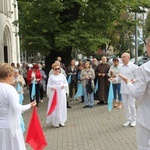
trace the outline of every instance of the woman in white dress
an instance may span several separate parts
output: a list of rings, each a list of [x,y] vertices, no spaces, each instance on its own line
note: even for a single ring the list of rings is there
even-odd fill
[[[14,68],[12,68],[9,64],[5,63],[0,63],[0,139],[1,137],[0,144],[0,150],[26,150],[23,135],[20,124],[21,118],[20,120],[21,114],[21,112],[25,111],[36,105],[35,101],[27,105],[23,105],[19,104],[19,96],[16,90],[16,89],[11,85],[15,83],[14,76]]]
[[[54,63],[53,65],[52,63],[53,74],[49,76],[47,87],[47,95],[49,99],[47,113],[47,118],[46,120],[47,124],[52,124],[54,127],[65,126],[65,122],[67,121],[67,115],[66,98],[66,92],[68,95],[68,84],[65,76],[61,73],[60,72],[60,65],[59,67],[58,63]],[[57,102],[55,108],[51,114],[48,114],[49,111],[51,107],[52,106],[54,93],[56,91],[57,93]]]

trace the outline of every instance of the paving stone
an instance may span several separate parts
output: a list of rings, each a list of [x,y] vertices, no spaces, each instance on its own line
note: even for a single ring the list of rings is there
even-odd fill
[[[135,128],[131,127],[123,127],[123,123],[125,122],[124,110],[115,108],[110,112],[107,109],[107,105],[97,105],[95,100],[95,104],[93,108],[87,108],[83,109],[84,104],[80,103],[80,101],[73,101],[69,102],[72,107],[71,109],[67,109],[68,113],[68,117],[67,119],[66,126],[62,128],[55,128],[51,126],[46,126],[46,115],[48,99],[45,97],[43,103],[40,103],[37,109],[38,114],[43,131],[48,144],[44,150],[137,150],[136,143]],[[26,130],[32,114],[32,109],[22,114],[25,122]],[[27,104],[29,101],[29,93],[26,89],[24,97],[25,97],[24,104]],[[27,150],[31,150],[30,145],[26,145]],[[26,132],[25,135],[26,137]]]

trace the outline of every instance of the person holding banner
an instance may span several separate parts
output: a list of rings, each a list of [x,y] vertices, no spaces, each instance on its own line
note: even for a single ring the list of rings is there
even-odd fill
[[[40,72],[38,64],[34,64],[32,69],[27,72],[27,80],[29,85],[30,99],[31,102],[34,101],[34,96],[33,98],[31,94],[32,92],[32,87],[34,84],[35,82],[35,97],[37,105],[38,108],[38,105],[40,97],[40,83],[42,79],[42,76]]]
[[[60,67],[60,73],[62,73],[66,78],[67,76],[64,69],[62,67],[61,69],[60,61],[56,60],[55,63],[57,63]],[[52,68],[49,72],[49,76],[53,74],[54,72],[54,70]],[[69,104],[68,99],[67,100],[67,108],[70,108],[68,109],[72,108]]]
[[[120,82],[122,81],[115,82],[117,81],[113,82],[112,81],[113,93],[114,93],[113,106],[114,108],[118,108],[121,109],[122,107],[122,96],[120,92],[121,87],[121,83]],[[118,75],[119,75],[121,69],[121,65],[119,63],[119,59],[117,58],[113,58],[113,65],[110,67],[108,75],[109,76],[113,78],[114,78]],[[118,98],[118,102],[117,100]]]
[[[71,78],[70,79],[69,88],[69,95],[71,101],[73,98],[73,87],[75,90],[75,94],[77,91],[77,82],[76,78],[77,66],[75,64],[75,60],[73,59],[72,58],[71,63],[67,68],[67,74],[68,78],[67,79]]]
[[[84,94],[82,85],[80,77],[81,72],[83,68],[83,64],[79,63],[78,66],[77,72],[76,75],[76,79],[78,83],[77,93],[76,94],[74,98],[74,99],[80,97],[81,95],[81,102],[79,103],[84,103]],[[80,92],[80,93],[79,94],[79,92]]]
[[[90,62],[88,61],[86,61],[84,65],[84,70],[83,68],[81,72],[80,79],[81,79],[84,91],[84,98],[85,106],[82,108],[92,108],[94,104],[94,81],[93,81],[95,77],[95,74],[93,69],[91,68],[90,67]]]
[[[23,96],[23,92],[24,94],[23,88],[25,84],[25,81],[23,77],[19,74],[19,70],[18,69],[14,69],[14,75],[15,81],[15,85],[14,85],[18,93],[20,98],[19,99],[19,103],[22,104],[24,97]]]
[[[43,102],[43,98],[46,91],[46,79],[47,77],[45,71],[44,72],[43,67],[40,63],[39,65],[39,68],[42,78],[40,85],[40,102]]]
[[[0,139],[1,137],[0,144],[0,149],[3,150],[26,150],[26,149],[24,141],[23,133],[21,129],[20,123],[21,119],[21,113],[27,110],[36,105],[36,103],[35,101],[29,104],[25,105],[23,105],[19,104],[19,96],[16,90],[13,85],[15,84],[14,75],[14,68],[12,68],[9,64],[5,63],[0,63]]]
[[[95,74],[96,75],[96,70],[98,65],[98,61],[95,57],[94,59],[93,57],[91,66],[95,73]],[[95,84],[95,88],[97,88],[98,89],[98,81],[97,76],[96,76],[95,76],[94,83]],[[98,98],[98,93],[96,89],[95,90],[94,95],[94,100],[97,100]],[[96,86],[97,83],[97,87]]]
[[[68,84],[65,76],[61,73],[60,72],[60,65],[58,63],[54,63],[52,64],[53,74],[49,76],[47,86],[47,96],[49,99],[47,111],[47,115],[46,122],[47,124],[51,124],[55,127],[58,128],[60,126],[64,127],[67,120],[67,114],[66,101],[67,103],[66,97],[66,93],[69,94],[68,88]]]
[[[23,88],[25,84],[25,81],[23,77],[21,77],[23,76],[19,74],[19,70],[18,69],[14,69],[14,75],[15,81],[15,85],[14,85],[19,95],[19,103],[22,104],[23,104],[24,97],[23,95],[24,91],[23,93]],[[21,127],[24,134],[25,131],[25,126],[24,121],[22,115],[21,118]]]

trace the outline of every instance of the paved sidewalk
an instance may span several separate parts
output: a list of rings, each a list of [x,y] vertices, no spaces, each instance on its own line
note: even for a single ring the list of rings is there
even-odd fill
[[[46,125],[46,117],[47,103],[48,101],[45,97],[44,102],[45,103],[41,103],[37,109],[41,124],[43,128],[48,145],[44,150],[136,150],[135,128],[131,127],[123,127],[122,123],[123,124],[125,120],[124,113],[123,109],[120,110],[116,108],[109,113],[106,105],[101,106],[96,104],[97,102],[96,100],[93,108],[87,108],[83,109],[84,104],[80,104],[79,101],[71,101],[70,104],[72,107],[71,109],[67,109],[68,111],[68,119],[66,123],[66,127],[55,128],[51,126],[50,127]],[[32,109],[22,114],[27,128],[31,115]],[[28,94],[25,90],[25,97],[24,104],[29,102]],[[31,150],[30,146],[27,146],[27,150]]]

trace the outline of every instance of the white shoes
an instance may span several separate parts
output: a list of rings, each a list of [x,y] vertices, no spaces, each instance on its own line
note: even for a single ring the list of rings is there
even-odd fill
[[[131,127],[135,127],[136,125],[136,121],[132,121],[132,122],[129,120],[122,125],[125,127],[126,127],[130,125]]]
[[[131,121],[129,120],[122,125],[125,127],[126,127],[130,125],[131,123]]]
[[[136,125],[136,121],[134,121],[131,123],[131,127],[135,127]]]
[[[65,124],[61,123],[63,124],[59,124],[59,126],[64,127],[65,127]]]
[[[61,123],[63,124],[61,124],[54,126],[54,128],[65,127],[65,124]]]

